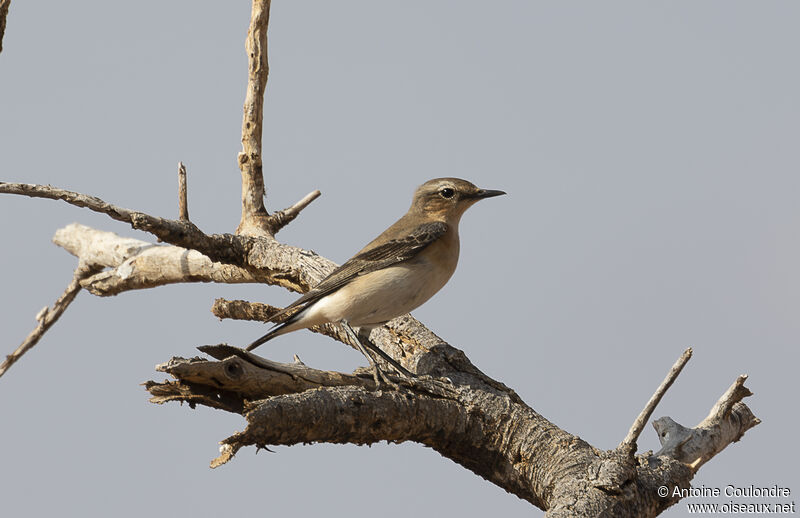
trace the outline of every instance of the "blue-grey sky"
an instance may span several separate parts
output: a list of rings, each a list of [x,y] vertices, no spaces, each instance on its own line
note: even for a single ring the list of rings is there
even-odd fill
[[[276,0],[272,8],[264,140],[268,208],[284,208],[315,188],[324,194],[278,237],[342,263],[406,210],[415,187],[429,178],[454,175],[510,194],[472,208],[463,219],[460,267],[446,288],[413,314],[490,375],[514,388],[532,407],[560,426],[601,448],[614,448],[683,348],[694,346],[694,357],[655,413],[693,427],[741,372],[750,373],[748,403],[763,423],[700,470],[694,484],[708,487],[780,485],[800,493],[795,447],[800,290],[800,109],[799,4],[790,1],[608,2],[340,2]],[[25,517],[262,514],[381,516],[538,516],[541,512],[420,445],[275,447],[276,454],[243,450],[224,468],[209,470],[219,440],[244,427],[243,418],[218,411],[148,404],[141,381],[164,378],[152,369],[173,355],[192,356],[197,345],[222,342],[244,345],[264,332],[260,323],[220,322],[208,311],[216,296],[286,304],[293,295],[273,286],[179,285],[103,299],[83,293],[40,344],[0,380],[0,438],[6,446],[0,470],[2,515]],[[250,2],[29,2],[13,1],[0,57],[0,180],[50,184],[96,195],[110,202],[169,218],[177,215],[176,163],[188,164],[190,216],[206,232],[233,232],[239,219],[240,176],[236,165],[246,76],[245,38]],[[55,230],[73,221],[150,241],[151,237],[102,216],[57,202],[0,196],[2,349],[11,352],[35,325],[34,315],[63,292],[76,260],[49,242]],[[258,351],[282,362],[297,354],[313,367],[348,370],[364,363],[361,355],[323,337],[298,331]],[[656,433],[648,426],[640,442],[641,449],[658,449]],[[685,501],[664,516],[685,516]]]

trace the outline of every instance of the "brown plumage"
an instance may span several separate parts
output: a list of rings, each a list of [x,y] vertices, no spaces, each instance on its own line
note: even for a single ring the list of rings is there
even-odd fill
[[[416,189],[410,210],[379,236],[309,291],[271,318],[272,322],[283,314],[294,312],[291,317],[248,346],[248,351],[275,337],[292,331],[330,322],[345,322],[353,326],[367,330],[383,324],[418,307],[444,286],[455,270],[459,254],[458,224],[465,210],[480,199],[506,194],[501,191],[480,189],[471,183],[457,178],[439,178],[427,182]]]

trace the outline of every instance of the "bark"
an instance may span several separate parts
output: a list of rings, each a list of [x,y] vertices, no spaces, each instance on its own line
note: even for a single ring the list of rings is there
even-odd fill
[[[753,393],[744,385],[747,375],[741,375],[722,396],[710,411],[709,415],[694,428],[686,428],[676,422],[669,417],[663,417],[655,421],[653,425],[659,436],[662,447],[658,454],[672,457],[691,466],[695,471],[729,444],[740,440],[745,431],[761,422],[741,400]]]
[[[148,384],[148,390],[157,389],[152,400],[159,403],[170,400],[192,401],[185,395],[202,396],[185,385],[219,391],[205,401],[194,398],[193,402],[218,407],[218,402],[226,398],[236,402],[227,410],[243,414],[248,427],[222,441],[221,455],[211,463],[213,468],[229,461],[241,447],[281,445],[315,442],[368,444],[380,441],[414,441],[432,448],[479,475],[548,512],[548,516],[655,516],[678,500],[658,497],[659,486],[687,488],[698,466],[668,452],[635,454],[623,445],[613,451],[603,451],[558,428],[521,401],[514,392],[480,374],[460,352],[432,335],[416,342],[416,359],[406,359],[403,365],[438,364],[437,376],[411,380],[393,379],[401,385],[399,390],[376,389],[368,373],[348,374],[319,371],[299,363],[283,365],[225,345],[200,348],[218,360],[174,358],[158,368],[174,377],[176,381]],[[697,444],[703,457],[718,454],[720,445],[739,437],[759,420],[743,420],[723,410],[748,392],[726,392],[703,423],[705,442]],[[389,323],[394,333],[401,334],[418,325],[407,317]],[[738,400],[732,407],[744,410],[746,406]]]
[[[152,288],[168,284],[192,282],[247,283],[267,282],[267,276],[255,269],[248,269],[212,261],[198,251],[175,246],[154,244],[135,239],[121,237],[114,233],[98,230],[74,223],[56,231],[52,241],[86,263],[109,268],[80,280],[80,286],[97,296],[110,296],[131,290]]]

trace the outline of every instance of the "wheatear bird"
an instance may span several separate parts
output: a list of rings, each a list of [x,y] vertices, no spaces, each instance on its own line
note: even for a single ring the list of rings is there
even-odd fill
[[[308,292],[269,319],[273,321],[285,314],[293,312],[292,316],[249,345],[245,350],[250,351],[273,338],[300,329],[326,323],[343,323],[346,331],[362,346],[362,351],[378,372],[376,364],[363,347],[367,347],[383,357],[404,374],[412,375],[384,352],[369,342],[368,335],[371,330],[422,305],[445,285],[456,269],[459,253],[458,225],[462,215],[472,205],[481,199],[507,194],[503,191],[480,189],[470,182],[457,178],[438,178],[426,182],[416,190],[411,206],[407,213],[354,256],[339,267]],[[358,336],[354,337],[350,325],[358,328]]]

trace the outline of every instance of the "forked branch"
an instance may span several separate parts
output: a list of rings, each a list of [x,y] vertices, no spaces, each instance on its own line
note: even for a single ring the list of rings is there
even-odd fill
[[[657,455],[667,455],[689,465],[694,472],[730,444],[739,441],[746,431],[759,424],[761,420],[755,417],[750,409],[741,400],[753,394],[744,384],[748,376],[741,374],[720,398],[703,421],[693,428],[687,428],[679,424],[669,417],[663,417],[654,421],[653,425],[658,434],[662,447]]]
[[[248,268],[262,269],[269,268],[277,258],[292,274],[272,277],[272,282],[296,291],[304,291],[321,279],[317,274],[322,270],[328,271],[334,266],[325,260],[312,265],[315,254],[281,244],[275,244],[274,240],[228,234],[205,234],[191,222],[162,218],[114,205],[96,197],[47,185],[0,182],[0,193],[23,195],[31,197],[61,200],[73,205],[107,215],[113,219],[129,224],[132,228],[153,234],[161,241],[188,249],[196,250],[217,262]],[[299,268],[289,266],[301,262],[299,255],[310,259]],[[311,266],[311,272],[304,271]]]

